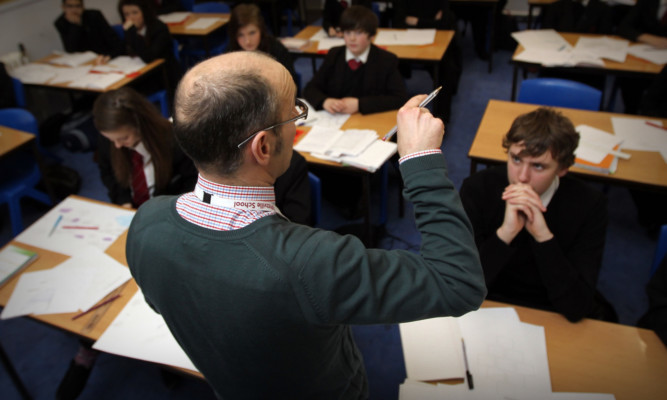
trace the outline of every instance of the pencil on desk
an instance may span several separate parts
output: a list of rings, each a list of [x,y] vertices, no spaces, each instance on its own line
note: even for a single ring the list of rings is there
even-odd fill
[[[51,230],[48,235],[49,237],[53,234],[63,217],[62,215],[63,214],[59,215],[54,224]]]
[[[77,226],[65,225],[67,226],[63,226],[62,229],[82,229],[93,230],[97,230],[100,228],[96,226]]]
[[[75,320],[111,302],[115,300],[120,297],[120,294],[117,294],[99,304],[92,307],[85,311],[78,314],[73,317],[72,316],[72,320]]]

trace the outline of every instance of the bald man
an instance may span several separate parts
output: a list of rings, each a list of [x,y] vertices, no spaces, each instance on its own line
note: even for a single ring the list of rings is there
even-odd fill
[[[289,167],[296,121],[308,113],[306,106],[295,98],[296,88],[288,71],[275,60],[256,52],[235,52],[209,59],[189,70],[176,93],[174,126],[177,139],[200,171],[195,191],[180,196],[158,197],[143,204],[132,221],[127,242],[127,259],[131,270],[148,303],[163,316],[173,335],[220,398],[244,399],[273,398],[333,398],[362,399],[370,396],[362,358],[353,340],[349,324],[385,324],[449,315],[457,316],[478,308],[487,293],[470,224],[448,175],[440,148],[444,131],[443,122],[417,106],[424,96],[413,97],[398,113],[398,148],[406,198],[415,204],[416,221],[423,238],[421,253],[366,249],[359,239],[286,221],[274,204],[273,182]]]

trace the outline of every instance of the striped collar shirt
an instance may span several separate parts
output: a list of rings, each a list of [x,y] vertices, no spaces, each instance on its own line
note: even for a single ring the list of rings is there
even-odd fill
[[[226,231],[240,229],[263,217],[276,214],[275,210],[243,210],[209,204],[202,201],[193,191],[182,195],[177,201],[176,208],[179,215],[186,220],[196,225],[213,230]],[[200,174],[196,188],[212,195],[237,200],[266,202],[275,204],[275,195],[273,187],[244,187],[219,184],[205,179]]]

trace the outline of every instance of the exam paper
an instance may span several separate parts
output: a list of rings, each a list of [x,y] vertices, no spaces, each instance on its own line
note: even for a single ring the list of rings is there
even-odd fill
[[[159,19],[166,24],[177,24],[185,21],[191,14],[191,12],[172,12],[167,14],[161,15],[158,16]]]
[[[106,64],[93,67],[92,70],[96,72],[107,73],[112,72],[119,73],[126,75],[136,72],[142,69],[147,64],[139,57],[119,56],[112,59]]]
[[[11,74],[13,77],[18,79],[25,84],[43,84],[49,81],[58,75],[58,70],[65,68],[58,68],[50,65],[37,63],[31,63],[12,69]]]
[[[80,66],[82,67],[66,68],[55,68],[56,76],[51,79],[48,83],[55,84],[68,82],[75,81],[81,79],[88,74],[91,69],[91,66]]]
[[[589,53],[601,58],[604,58],[621,63],[625,61],[628,51],[629,41],[625,40],[613,39],[606,36],[593,38],[585,37],[579,38],[575,47],[574,50],[584,53]]]
[[[436,31],[435,29],[408,29],[406,30],[382,30],[378,32],[374,41],[374,45],[426,45],[434,43]]]
[[[17,241],[66,255],[74,256],[87,246],[103,251],[111,244],[128,228],[135,211],[67,197],[36,222],[16,237]],[[57,225],[58,217],[63,216]]]
[[[345,45],[344,40],[343,38],[330,38],[326,37],[328,38],[322,38],[318,40],[318,51],[327,51],[330,49],[334,47],[343,46]]]
[[[659,151],[664,161],[667,163],[667,130],[649,125],[648,122],[661,126],[663,125],[660,120],[620,117],[612,117],[611,119],[615,135],[623,140],[623,149],[646,151]]]
[[[527,50],[540,50],[559,51],[571,49],[572,47],[562,36],[552,29],[545,29],[543,30],[527,30],[514,32],[510,35]]]
[[[96,59],[98,55],[91,51],[89,51],[78,53],[65,53],[48,61],[49,63],[61,65],[66,65],[72,67],[77,67],[92,61]]]
[[[125,78],[125,75],[117,73],[106,73],[102,74],[96,73],[89,73],[82,76],[77,79],[70,82],[68,86],[73,87],[96,89],[103,90],[115,83]]]
[[[639,58],[646,60],[655,64],[663,64],[667,63],[667,49],[659,49],[646,44],[639,44],[628,47],[628,53]]]
[[[195,21],[192,23],[186,26],[186,30],[205,29],[209,28],[212,25],[219,21],[223,21],[223,18],[215,17],[203,17],[205,18],[200,18]]]
[[[161,315],[157,313],[146,304],[142,292],[138,290],[132,298],[101,336],[93,345],[94,349],[131,358],[164,364],[196,371],[197,370],[175,339],[169,330]]]

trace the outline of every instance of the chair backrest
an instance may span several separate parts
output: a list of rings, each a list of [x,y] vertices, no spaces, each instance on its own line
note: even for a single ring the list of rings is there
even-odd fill
[[[230,8],[227,4],[219,2],[205,2],[201,3],[195,3],[191,11],[201,13],[230,13]]]
[[[181,4],[186,11],[193,11],[193,7],[195,2],[195,0],[180,0]]]
[[[112,27],[112,28],[121,41],[124,41],[124,30],[122,24],[114,24],[110,26]]]
[[[34,134],[37,138],[39,137],[38,122],[31,112],[22,108],[6,108],[4,109],[0,109],[0,124],[11,128],[27,132]]]
[[[22,83],[19,79],[15,78],[11,78],[12,80],[13,88],[14,92],[15,102],[18,107],[25,108],[27,103],[26,102],[24,88]]]
[[[649,275],[649,277],[652,277],[660,264],[662,260],[667,254],[667,224],[661,226],[660,232],[659,234],[653,261]]]
[[[147,99],[152,103],[157,105],[161,113],[167,120],[170,116],[170,112],[167,94],[166,90],[160,90],[147,96]]]
[[[550,106],[574,108],[596,111],[600,109],[602,93],[600,90],[579,82],[557,78],[535,78],[522,81],[518,97],[518,102]]]
[[[321,183],[320,178],[308,171],[308,176],[310,185],[311,205],[311,218],[313,226],[317,226],[321,219],[322,196]]]
[[[173,47],[174,55],[175,59],[178,64],[181,64],[180,49],[180,44],[176,39],[172,39],[173,43]]]

